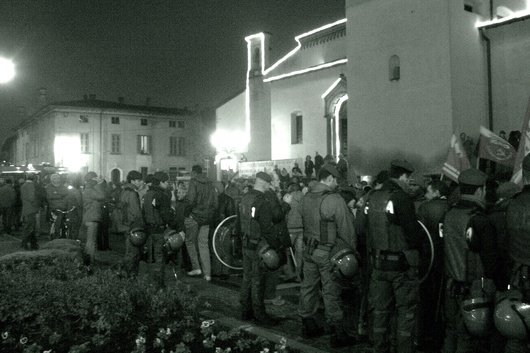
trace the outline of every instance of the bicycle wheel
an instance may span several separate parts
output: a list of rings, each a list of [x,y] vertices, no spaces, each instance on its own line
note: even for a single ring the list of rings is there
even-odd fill
[[[212,245],[215,255],[220,262],[225,266],[232,269],[239,270],[243,269],[242,263],[241,246],[241,237],[234,232],[236,220],[236,215],[225,218],[219,225],[218,225],[214,232],[212,239]]]

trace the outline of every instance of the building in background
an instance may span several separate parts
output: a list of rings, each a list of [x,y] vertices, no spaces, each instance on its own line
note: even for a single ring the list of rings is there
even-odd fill
[[[21,123],[13,136],[5,141],[4,150],[9,150],[9,163],[16,165],[39,165],[45,162],[58,167],[64,167],[71,172],[81,172],[94,171],[108,180],[123,181],[130,170],[137,170],[146,175],[158,170],[167,171],[174,177],[180,172],[189,171],[194,163],[202,164],[209,153],[204,147],[208,143],[206,138],[203,143],[204,128],[201,115],[186,109],[169,108],[124,104],[121,97],[118,102],[97,100],[94,94],[84,100],[53,103],[46,105]]]
[[[249,161],[281,160],[303,158],[307,155],[346,154],[350,166],[360,175],[374,174],[387,167],[393,158],[407,158],[424,174],[440,173],[454,132],[458,137],[463,131],[477,141],[481,124],[495,132],[521,129],[530,93],[530,71],[525,68],[530,59],[530,20],[530,0],[407,0],[398,2],[385,0],[345,0],[346,18],[297,36],[293,50],[275,63],[268,64],[269,33],[259,33],[246,37],[248,61],[246,90],[216,109],[217,133],[215,144],[219,155],[228,150],[237,155],[244,154]],[[224,146],[219,141],[240,141],[238,145]],[[222,138],[218,136],[235,136],[239,138]]]

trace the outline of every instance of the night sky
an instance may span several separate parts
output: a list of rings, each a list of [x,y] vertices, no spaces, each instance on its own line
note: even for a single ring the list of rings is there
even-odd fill
[[[38,105],[39,88],[47,88],[47,102],[83,99],[83,95],[96,94],[97,99],[116,101],[123,96],[127,104],[144,104],[148,96],[152,105],[170,107],[187,107],[191,109],[212,107],[244,89],[246,68],[246,51],[245,36],[264,31],[272,33],[270,57],[272,63],[296,46],[294,36],[345,17],[344,0],[125,0],[0,0],[0,55],[12,59],[16,65],[17,75],[12,82],[0,86],[0,143],[19,119],[18,109],[23,106],[27,114],[33,113]]]

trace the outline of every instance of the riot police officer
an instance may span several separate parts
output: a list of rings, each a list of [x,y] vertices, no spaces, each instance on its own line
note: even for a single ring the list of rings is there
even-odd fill
[[[414,203],[408,192],[410,174],[415,170],[409,162],[402,160],[393,160],[391,164],[389,173],[390,179],[384,182],[381,188],[371,192],[366,202],[364,209],[366,225],[359,228],[367,231],[367,239],[366,243],[373,266],[370,283],[370,294],[371,302],[374,307],[373,331],[374,353],[385,353],[389,351],[391,346],[389,329],[394,311],[397,311],[397,353],[414,352],[414,335],[418,302],[419,281],[418,276],[419,249],[421,244]]]
[[[265,312],[264,295],[267,264],[262,261],[260,255],[267,260],[276,260],[279,267],[279,259],[274,257],[275,249],[280,249],[281,243],[275,232],[271,206],[264,193],[271,188],[272,177],[264,172],[258,172],[256,176],[254,187],[243,197],[239,206],[236,228],[237,234],[242,234],[243,260],[243,278],[241,286],[240,301],[242,308],[241,318],[246,321],[254,319],[256,323],[265,326],[270,326],[278,324],[278,319],[271,316]],[[272,264],[273,268],[277,270],[276,264]]]
[[[445,307],[446,335],[444,343],[444,352],[476,352],[480,344],[480,339],[476,336],[486,334],[490,323],[480,318],[484,315],[473,315],[473,309],[469,306],[469,315],[465,315],[466,301],[478,299],[490,300],[495,289],[494,282],[499,282],[497,269],[503,269],[499,264],[495,229],[485,213],[486,174],[475,169],[469,169],[462,172],[458,178],[460,193],[459,199],[448,211],[443,222],[445,286]],[[489,309],[476,306],[476,310],[484,311]],[[481,295],[485,298],[478,298],[476,291]]]
[[[164,231],[168,228],[176,229],[175,221],[171,207],[171,197],[167,190],[169,185],[168,181],[169,177],[167,173],[159,171],[154,173],[152,185],[145,195],[143,203],[144,220],[146,224],[148,236],[147,244],[149,261],[155,263],[152,274],[155,282],[160,288],[165,288],[164,274],[165,276],[165,267],[167,260],[167,251],[164,246]]]
[[[300,290],[300,297],[299,314],[302,318],[302,337],[311,338],[321,335],[323,331],[316,323],[315,317],[320,301],[320,289],[321,287],[325,310],[325,315],[331,330],[330,344],[333,348],[347,346],[355,344],[356,340],[347,334],[344,324],[343,312],[341,307],[340,296],[341,289],[338,283],[334,280],[332,272],[332,256],[342,250],[347,249],[356,249],[356,238],[353,227],[353,217],[345,201],[338,193],[334,192],[337,186],[337,178],[342,177],[335,167],[326,163],[319,171],[318,182],[314,184],[300,202],[299,209],[302,217],[304,245],[302,267],[302,280]]]

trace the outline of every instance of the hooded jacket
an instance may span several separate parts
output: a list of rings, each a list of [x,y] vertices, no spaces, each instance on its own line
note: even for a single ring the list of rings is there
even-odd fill
[[[94,186],[88,182],[82,194],[83,202],[83,222],[102,222],[103,218],[103,205],[105,201],[107,196],[102,183],[97,184]]]
[[[188,199],[190,203],[189,210],[185,213],[195,219],[199,225],[203,225],[210,224],[213,220],[214,215],[218,205],[218,201],[217,192],[211,181],[203,174],[198,174],[191,178],[188,188]]]
[[[122,220],[123,224],[127,226],[130,230],[137,227],[143,228],[144,224],[142,212],[139,195],[134,185],[129,182],[122,187],[122,191],[120,197],[119,203],[121,207],[123,216]]]

